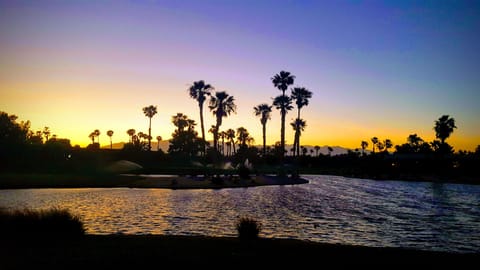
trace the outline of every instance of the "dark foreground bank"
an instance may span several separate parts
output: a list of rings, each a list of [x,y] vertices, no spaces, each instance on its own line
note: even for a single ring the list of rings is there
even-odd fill
[[[463,254],[422,251],[393,248],[375,248],[326,244],[295,240],[277,239],[241,240],[237,238],[220,238],[193,236],[99,235],[86,235],[86,236],[68,239],[18,239],[18,237],[3,240],[1,244],[0,259],[3,269],[23,269],[34,266],[44,266],[48,269],[69,267],[114,269],[116,267],[146,267],[163,268],[170,264],[179,265],[186,264],[212,266],[220,266],[226,261],[232,266],[244,265],[253,266],[258,264],[285,265],[310,265],[316,269],[321,265],[387,264],[392,265],[404,264],[419,265],[443,265],[447,264],[464,265],[478,261],[480,254]]]

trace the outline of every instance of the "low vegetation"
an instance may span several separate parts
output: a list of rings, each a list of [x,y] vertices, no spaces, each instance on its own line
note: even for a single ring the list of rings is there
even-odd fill
[[[46,210],[34,210],[30,209],[18,210],[0,210],[0,234],[4,237],[16,237],[20,236],[33,237],[80,236],[85,234],[85,228],[83,223],[78,216],[73,215],[69,211],[64,209],[53,208]]]
[[[237,221],[236,226],[236,228],[238,232],[238,235],[240,239],[248,239],[246,240],[258,239],[259,234],[262,228],[262,225],[256,220],[252,218],[248,217],[242,217]]]

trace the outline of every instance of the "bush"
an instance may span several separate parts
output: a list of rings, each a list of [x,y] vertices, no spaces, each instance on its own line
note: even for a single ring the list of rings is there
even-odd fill
[[[68,210],[55,208],[47,210],[34,210],[28,209],[12,211],[0,210],[0,235],[7,236],[79,236],[85,234],[85,229],[83,223],[80,218],[71,214]]]
[[[250,179],[250,173],[251,173],[250,169],[245,166],[241,165],[242,166],[239,166],[238,170],[238,174],[241,179]]]
[[[238,232],[238,235],[240,239],[257,239],[260,231],[261,231],[261,224],[254,219],[252,218],[247,217],[243,217],[238,220],[236,224],[236,228]]]

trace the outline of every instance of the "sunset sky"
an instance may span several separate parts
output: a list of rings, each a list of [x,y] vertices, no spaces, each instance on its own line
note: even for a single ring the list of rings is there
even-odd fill
[[[301,144],[360,148],[360,141],[376,136],[383,140],[389,137],[395,145],[405,143],[408,135],[414,133],[429,141],[434,140],[433,122],[445,113],[454,117],[458,128],[447,141],[458,150],[474,150],[480,141],[480,1],[227,1],[0,1],[0,111],[18,115],[20,120],[30,120],[34,131],[47,126],[59,137],[71,139],[72,145],[86,146],[90,141],[88,136],[95,128],[101,131],[100,143],[105,146],[108,142],[106,130],[114,130],[113,142],[128,141],[127,128],[148,133],[148,118],[143,115],[142,107],[156,104],[159,113],[152,118],[152,135],[169,139],[174,128],[170,118],[179,111],[197,121],[200,134],[198,104],[188,96],[187,88],[195,81],[202,80],[235,97],[239,112],[224,120],[221,129],[246,127],[258,145],[262,143],[260,120],[253,113],[253,107],[261,103],[272,103],[272,98],[282,93],[271,84],[271,77],[283,69],[296,75],[295,86],[305,87],[314,93],[309,105],[302,110],[302,117],[308,122]],[[271,145],[280,140],[280,113],[275,109],[267,126],[267,144]],[[287,115],[287,144],[292,144],[294,134],[289,124],[296,115],[294,110]],[[216,121],[207,107],[204,112],[206,130]]]

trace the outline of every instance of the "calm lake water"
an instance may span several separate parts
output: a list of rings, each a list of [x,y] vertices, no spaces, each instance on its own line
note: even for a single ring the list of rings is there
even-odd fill
[[[423,182],[377,181],[331,176],[305,176],[309,184],[290,186],[269,186],[250,188],[207,190],[130,189],[126,188],[80,189],[42,189],[0,190],[0,207],[15,209],[31,208],[42,209],[53,207],[67,208],[82,218],[89,234],[110,234],[114,233],[137,234],[156,234],[236,236],[235,223],[240,216],[254,217],[262,223],[261,237],[294,238],[320,242],[385,247],[404,247],[417,249],[462,252],[480,252],[480,186],[453,184],[435,184]]]

